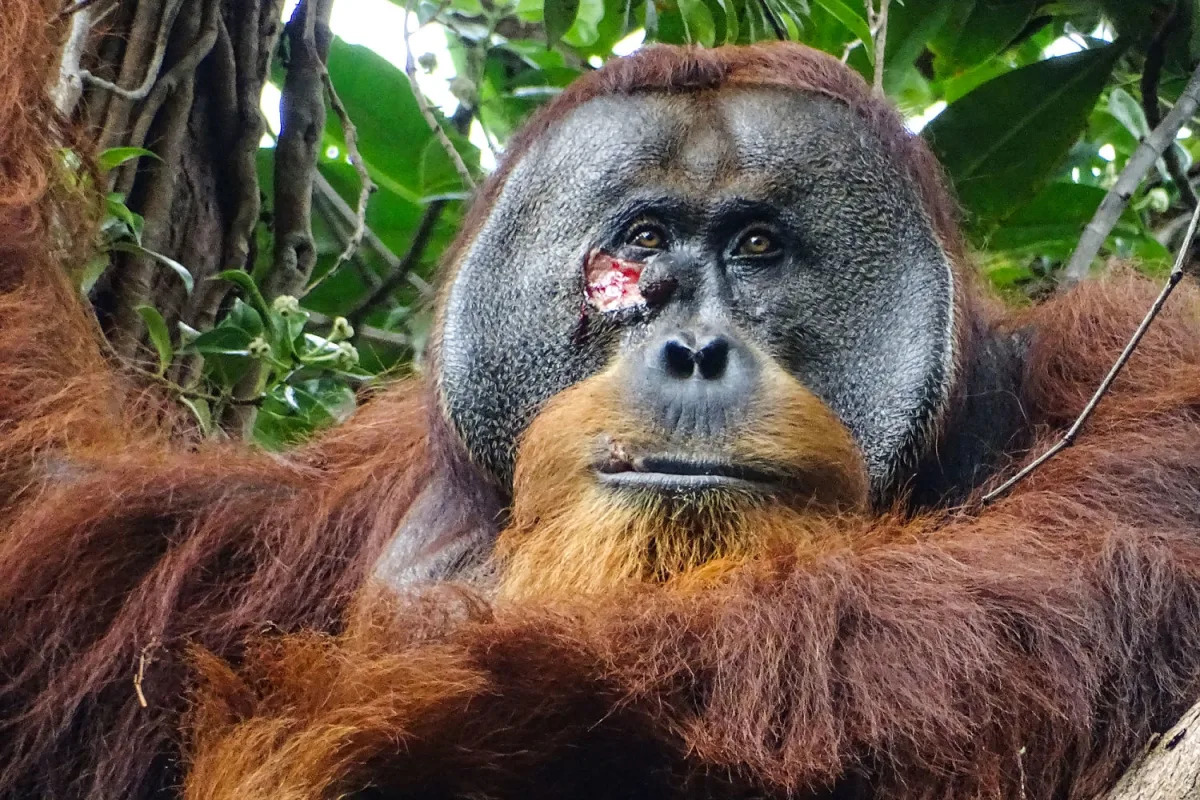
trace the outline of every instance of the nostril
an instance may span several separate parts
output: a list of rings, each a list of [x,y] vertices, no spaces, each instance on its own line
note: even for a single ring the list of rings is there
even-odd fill
[[[716,380],[721,378],[724,374],[728,365],[730,345],[726,338],[718,336],[707,341],[694,353],[693,357],[701,377],[706,380]]]
[[[692,348],[680,340],[672,338],[664,344],[663,349],[664,366],[669,375],[678,379],[690,379],[693,375],[696,364],[696,355]]]

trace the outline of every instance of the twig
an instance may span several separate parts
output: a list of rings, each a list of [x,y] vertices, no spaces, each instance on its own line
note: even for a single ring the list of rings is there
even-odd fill
[[[1198,67],[1172,110],[1158,126],[1144,139],[1131,157],[1086,227],[1075,250],[1063,272],[1063,280],[1067,283],[1077,282],[1087,275],[1093,261],[1145,175],[1174,141],[1178,132],[1195,114],[1200,105],[1200,67]]]
[[[250,406],[257,406],[262,398],[256,397],[236,397],[232,395],[217,395],[194,389],[184,387],[167,377],[141,367],[129,360],[118,357],[121,370],[134,374],[141,380],[156,384],[165,390],[177,396],[206,401],[210,403],[220,403]]]
[[[318,195],[331,212],[337,214],[339,220],[348,226],[354,222],[354,212],[323,175],[318,173],[314,177],[315,189]],[[401,270],[401,259],[378,236],[371,228],[367,226],[364,235],[363,243],[385,262],[389,276]],[[415,273],[409,271],[405,278],[424,296],[431,296],[433,291],[430,284]],[[377,281],[375,287],[381,283]]]
[[[156,637],[143,647],[139,655],[136,671],[133,681],[135,691],[139,705],[143,708],[148,708],[148,703],[143,690],[143,686],[145,674],[145,670],[149,662],[149,652],[158,645],[158,641]]]
[[[1166,54],[1166,44],[1173,32],[1181,27],[1176,24],[1181,21],[1181,5],[1177,1],[1148,46],[1140,83],[1143,111],[1151,130],[1161,124],[1162,119],[1159,101],[1159,85]],[[1188,208],[1195,208],[1200,201],[1180,160],[1176,147],[1169,143],[1163,153],[1163,158],[1168,173],[1176,185],[1181,196]]]
[[[418,105],[427,124],[452,162],[465,188],[469,191],[475,190],[475,183],[465,163],[434,115],[428,101],[418,83],[415,63],[410,42],[409,22],[414,18],[414,0],[407,0],[403,30],[403,41],[405,49],[405,72]]]
[[[325,221],[341,247],[345,247],[349,241],[354,225],[352,220],[353,212],[346,204],[348,214],[345,218],[335,209],[320,188],[314,185],[313,201],[315,214]],[[365,248],[360,247],[349,262],[358,276],[369,289],[373,289],[380,284],[381,278],[365,262],[363,257]],[[366,243],[369,228],[364,230],[364,245]]]
[[[1200,205],[1193,212],[1189,226],[1178,253],[1173,267],[1160,293],[1106,376],[1074,423],[1057,443],[998,487],[984,496],[981,503],[987,505],[1005,494],[1014,486],[1060,452],[1073,444],[1076,438],[1130,358],[1142,338],[1160,312],[1166,301],[1185,273],[1185,268],[1200,220]]]
[[[81,81],[105,90],[129,101],[140,101],[148,96],[158,79],[170,37],[168,33],[184,0],[169,0],[161,18],[153,55],[142,82],[138,87],[127,89],[115,83],[96,76],[86,69],[80,69],[77,74]]]
[[[388,298],[406,279],[422,257],[434,228],[438,221],[445,206],[445,201],[433,201],[427,207],[413,236],[405,255],[394,265],[389,274],[368,296],[346,315],[351,324],[358,326],[374,307]]]
[[[354,221],[354,227],[342,251],[327,274],[331,274],[352,258],[362,243],[366,230],[366,216],[370,197],[377,187],[371,179],[358,147],[357,129],[336,91],[327,68],[322,77],[324,86],[331,105],[341,124],[348,157],[355,169],[360,181],[360,191]]]
[[[874,76],[873,85],[876,92],[882,94],[883,88],[884,66],[888,26],[889,0],[880,0],[880,7],[878,12],[875,16],[875,32]]]

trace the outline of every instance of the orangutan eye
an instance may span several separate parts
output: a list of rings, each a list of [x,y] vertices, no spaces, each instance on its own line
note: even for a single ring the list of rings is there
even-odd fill
[[[738,242],[734,250],[735,255],[753,257],[758,257],[775,255],[779,252],[779,248],[772,234],[768,230],[756,229],[745,233]]]
[[[660,250],[664,248],[666,243],[666,235],[663,229],[655,223],[639,222],[630,228],[626,237],[627,244],[636,247],[653,250]]]

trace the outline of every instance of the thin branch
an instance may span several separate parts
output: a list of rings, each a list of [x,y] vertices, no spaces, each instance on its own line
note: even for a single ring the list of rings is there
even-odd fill
[[[883,90],[884,64],[885,60],[889,13],[889,0],[880,0],[880,7],[878,12],[875,16],[875,22],[874,35],[875,39],[874,68],[874,76],[873,85],[876,92],[882,94]]]
[[[409,21],[415,18],[413,9],[415,0],[407,0],[403,30],[403,41],[405,49],[405,72],[421,112],[427,124],[452,162],[464,186],[470,191],[475,190],[475,183],[465,163],[436,118],[417,80],[416,65],[412,53],[410,40]]]
[[[270,273],[263,282],[264,293],[269,299],[282,295],[299,295],[309,280],[316,262],[311,226],[312,191],[321,136],[325,123],[325,62],[331,37],[328,25],[332,4],[331,0],[302,0],[286,28],[290,59],[281,97],[281,131],[275,151],[275,253]]]
[[[1139,145],[1085,229],[1076,248],[1063,272],[1064,283],[1073,283],[1086,277],[1093,262],[1145,175],[1174,141],[1178,132],[1195,114],[1200,105],[1200,67],[1197,68],[1170,114]]]
[[[219,37],[220,2],[209,2],[204,5],[200,30],[187,50],[171,68],[156,82],[141,109],[124,144],[134,147],[144,147],[151,127],[166,102],[178,91],[192,92],[197,68],[213,50]],[[137,173],[137,162],[131,162],[123,167],[114,186],[118,191],[128,194],[132,187]],[[195,13],[194,6],[188,9]]]
[[[89,38],[96,22],[116,6],[111,6],[99,16],[92,7],[94,0],[89,1],[71,9],[70,14],[74,15],[71,21],[71,29],[62,53],[58,81],[52,93],[56,108],[65,119],[71,117],[82,95],[83,85],[80,75],[81,63]],[[60,18],[66,18],[67,12],[60,12]]]
[[[323,73],[323,83],[331,105],[340,122],[349,160],[355,169],[360,181],[360,190],[354,220],[354,227],[343,250],[339,255],[327,275],[331,274],[353,257],[363,241],[366,230],[366,216],[370,197],[377,188],[370,176],[358,147],[357,129],[336,91],[327,69]],[[313,283],[306,292],[317,284]]]
[[[102,89],[129,101],[140,101],[147,97],[158,79],[170,37],[168,33],[184,0],[168,0],[168,4],[163,11],[152,57],[144,76],[142,83],[138,87],[127,89],[117,84],[96,76],[86,69],[80,69],[77,74],[80,81]]]
[[[103,0],[81,0],[76,3],[66,2],[58,13],[58,20],[62,20],[66,18],[79,13],[95,5]]]
[[[338,221],[347,226],[353,224],[354,212],[346,202],[319,172],[314,177],[316,191],[323,204],[328,206],[329,211],[337,215]],[[364,234],[363,244],[385,262],[389,276],[402,271],[402,261],[378,236],[374,231],[367,227]],[[433,291],[431,285],[415,273],[409,271],[404,278],[424,296],[431,296]],[[376,280],[375,287],[381,283]]]
[[[388,298],[408,277],[411,272],[419,263],[427,246],[431,235],[445,206],[445,201],[434,201],[427,206],[405,254],[393,268],[383,282],[352,310],[346,315],[351,324],[358,326],[373,309]]]
[[[1181,22],[1181,5],[1177,2],[1148,46],[1140,84],[1144,114],[1151,129],[1156,128],[1162,121],[1159,99],[1159,88],[1162,68],[1165,62],[1167,41],[1176,30],[1182,28],[1177,23]],[[1176,185],[1181,196],[1188,208],[1195,208],[1200,201],[1180,160],[1177,148],[1169,143],[1162,155],[1168,173]]]
[[[347,223],[347,218],[354,215],[347,204],[348,217],[344,217],[335,209],[320,188],[315,185],[313,198],[315,214],[325,221],[340,247],[344,247],[349,243],[354,227],[353,221]],[[363,257],[365,248],[360,247],[349,262],[358,276],[369,289],[373,289],[380,284],[381,278],[365,262]],[[368,227],[364,232],[364,246],[369,232]]]
[[[1093,414],[1100,402],[1122,370],[1178,283],[1182,280],[1200,219],[1200,205],[1193,212],[1189,226],[1178,253],[1173,267],[1159,295],[1100,385],[1078,417],[1061,440],[1005,482],[982,498],[982,504],[987,505],[999,498],[1060,452],[1073,444],[1082,429]]]

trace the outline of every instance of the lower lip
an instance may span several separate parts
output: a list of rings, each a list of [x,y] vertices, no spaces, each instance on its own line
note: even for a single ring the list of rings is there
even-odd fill
[[[597,472],[600,484],[616,488],[644,490],[672,493],[686,493],[721,489],[760,492],[766,492],[772,488],[771,484],[723,475],[709,474],[686,474],[655,472],[622,471],[610,473]]]

